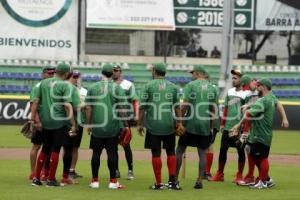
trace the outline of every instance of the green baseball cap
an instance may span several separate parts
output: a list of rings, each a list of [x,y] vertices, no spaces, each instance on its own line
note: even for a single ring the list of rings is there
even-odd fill
[[[102,68],[102,72],[104,72],[113,73],[113,68],[115,67],[111,64],[107,63],[103,65]]]
[[[241,85],[244,86],[249,85],[251,81],[252,80],[250,76],[246,75],[243,75],[240,80],[241,81]]]
[[[239,77],[243,76],[243,72],[239,69],[232,69],[231,72],[231,74],[241,76]]]
[[[272,87],[272,83],[270,79],[266,78],[263,78],[257,81],[258,87],[259,85],[266,86],[271,89]]]
[[[191,69],[190,73],[197,72],[204,73],[202,74],[208,75],[207,71],[206,71],[202,65],[194,65],[192,71]]]
[[[71,72],[72,71],[71,67],[67,64],[63,63],[60,64],[59,63],[56,69],[56,72],[60,74],[64,74],[68,72]]]
[[[55,73],[55,67],[48,65],[47,65],[42,68],[42,72],[45,73],[51,74]]]
[[[157,71],[166,72],[166,65],[163,63],[158,63],[153,65],[153,70]]]

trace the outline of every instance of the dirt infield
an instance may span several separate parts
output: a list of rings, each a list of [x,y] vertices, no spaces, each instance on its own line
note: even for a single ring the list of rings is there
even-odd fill
[[[27,160],[29,159],[29,155],[30,149],[14,148],[0,148],[0,160]],[[300,155],[270,155],[270,161],[271,163],[282,164],[287,164],[300,165]],[[134,160],[145,160],[149,161],[151,159],[151,155],[150,151],[134,151],[133,154]],[[79,155],[79,159],[82,160],[90,160],[91,156],[91,151],[86,149],[82,150],[80,150]],[[187,160],[197,160],[198,156],[196,152],[187,152],[186,156]],[[228,161],[232,161],[237,160],[237,155],[229,152],[228,157]],[[119,155],[121,160],[125,159],[124,151],[120,151]],[[106,159],[106,155],[107,154],[103,153],[102,159]],[[214,157],[215,161],[218,157],[218,156],[217,153]],[[162,156],[165,156],[164,152]]]

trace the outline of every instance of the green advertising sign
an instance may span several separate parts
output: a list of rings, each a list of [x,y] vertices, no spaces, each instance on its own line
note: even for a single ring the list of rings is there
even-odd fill
[[[176,28],[183,28],[220,29],[223,23],[223,12],[224,0],[174,0],[175,14]],[[248,30],[253,28],[253,8],[254,0],[235,0],[234,21],[234,25],[235,29],[244,30]]]

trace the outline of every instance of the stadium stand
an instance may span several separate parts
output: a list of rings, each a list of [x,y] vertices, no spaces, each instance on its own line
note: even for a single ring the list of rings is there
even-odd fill
[[[45,61],[35,62],[23,60],[18,62],[6,61],[4,63],[2,59],[0,62],[0,94],[28,94],[30,91],[32,86],[41,80],[40,72],[40,68],[39,66],[48,64],[56,66],[57,62],[51,61]],[[235,66],[255,78],[267,77],[272,80],[274,93],[278,98],[287,99],[300,99],[300,66],[273,66],[269,65],[265,66],[263,65],[259,66],[253,65],[246,65],[242,66]],[[149,71],[151,64],[141,63],[116,63],[122,66],[123,70],[124,78],[133,82],[134,82],[138,92],[143,85],[151,79],[151,75]],[[101,69],[101,63],[91,62],[82,62],[78,63],[74,62],[70,62],[69,64],[82,72],[82,84],[84,87],[88,87],[94,82],[101,80],[100,67]],[[167,65],[168,72],[166,78],[170,81],[182,87],[192,79],[188,71],[194,66],[187,64],[173,64],[171,63]],[[216,84],[218,81],[220,74],[220,65],[203,65],[209,73],[212,82]]]

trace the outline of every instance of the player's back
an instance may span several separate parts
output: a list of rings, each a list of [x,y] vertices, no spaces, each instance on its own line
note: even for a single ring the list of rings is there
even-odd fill
[[[140,100],[141,108],[144,108],[146,112],[146,127],[151,133],[155,134],[159,134],[163,135],[172,133],[174,130],[173,106],[173,105],[179,101],[178,96],[178,87],[174,84],[164,79],[155,79],[147,83],[142,90]]]
[[[116,135],[120,129],[120,125],[118,117],[116,117],[120,115],[117,112],[118,103],[124,103],[125,101],[124,91],[116,84],[109,80],[103,80],[94,84],[89,88],[86,99],[86,105],[92,107],[92,123],[94,126],[93,130],[93,134],[97,137],[110,137],[111,134]]]

